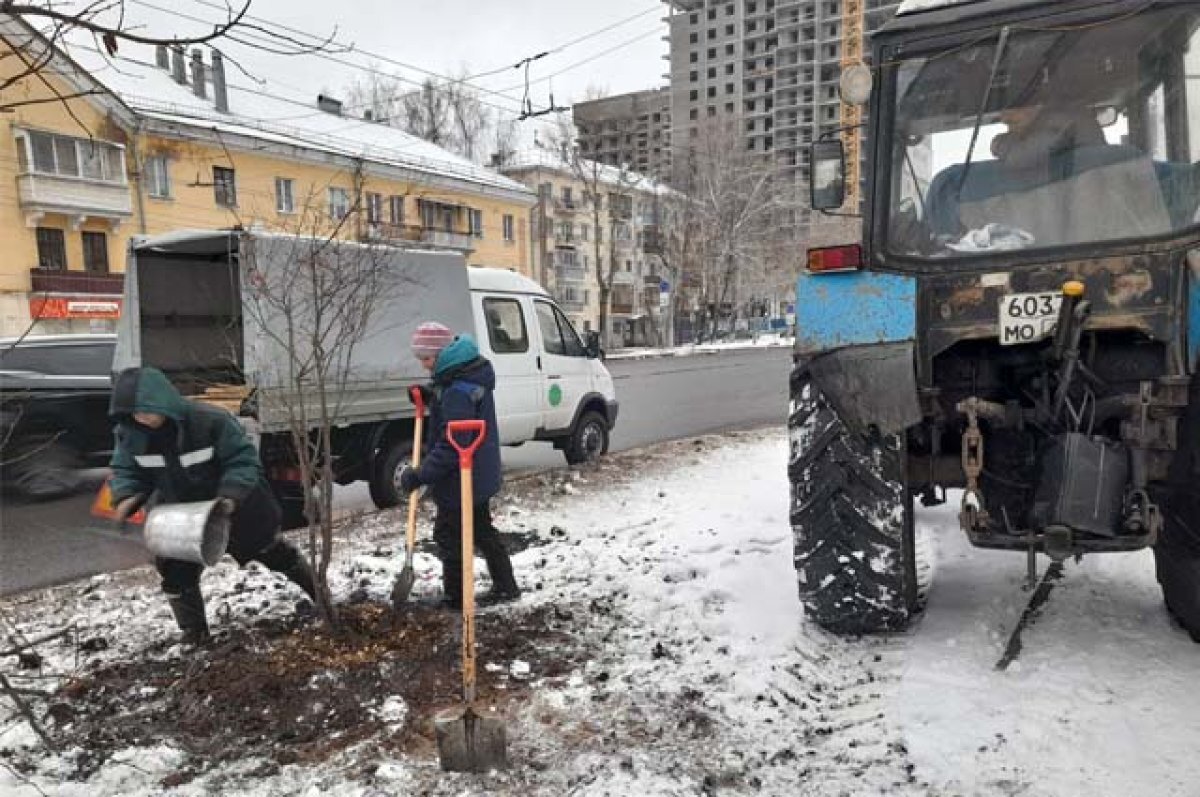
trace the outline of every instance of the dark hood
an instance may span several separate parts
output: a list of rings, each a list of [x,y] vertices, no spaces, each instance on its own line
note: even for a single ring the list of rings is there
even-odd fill
[[[134,412],[151,412],[166,416],[176,421],[182,420],[186,413],[185,401],[163,372],[153,367],[128,368],[119,374],[115,380],[109,412],[110,418],[117,422],[127,421]]]

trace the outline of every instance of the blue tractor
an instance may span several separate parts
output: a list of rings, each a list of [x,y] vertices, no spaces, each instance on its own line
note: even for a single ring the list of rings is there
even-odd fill
[[[1168,611],[1200,642],[1200,274],[1200,3],[1138,0],[910,0],[872,38],[871,65],[843,75],[844,100],[871,98],[865,135],[861,243],[811,250],[797,289],[797,349],[791,383],[792,520],[800,594],[811,619],[832,631],[854,634],[902,628],[921,607],[925,585],[914,533],[914,503],[943,503],[949,487],[961,490],[959,524],[974,546],[1050,557],[1058,568],[1069,557],[1152,548]],[[831,212],[845,203],[847,170],[840,140],[816,141],[810,153],[813,208]]]

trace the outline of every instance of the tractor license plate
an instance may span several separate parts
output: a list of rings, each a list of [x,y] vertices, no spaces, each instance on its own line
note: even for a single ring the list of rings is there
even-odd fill
[[[1062,299],[1061,292],[1040,292],[1011,294],[1001,298],[999,312],[999,340],[1001,345],[1014,345],[1032,343],[1046,338],[1053,334],[1057,321]]]

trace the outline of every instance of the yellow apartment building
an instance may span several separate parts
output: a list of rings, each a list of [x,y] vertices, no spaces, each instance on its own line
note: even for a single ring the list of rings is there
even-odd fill
[[[227,228],[237,225],[462,251],[471,265],[511,269],[534,277],[529,237],[530,217],[537,195],[519,183],[397,129],[346,113],[335,98],[313,96],[311,106],[281,98],[268,87],[229,83],[220,53],[133,47],[110,60],[88,41],[56,48],[47,68],[0,90],[0,106],[13,108],[0,116],[0,335],[112,330],[121,309],[122,274],[129,237],[193,228]],[[50,45],[21,22],[0,15],[0,50],[36,57]],[[14,75],[22,59],[0,56],[0,86]]]

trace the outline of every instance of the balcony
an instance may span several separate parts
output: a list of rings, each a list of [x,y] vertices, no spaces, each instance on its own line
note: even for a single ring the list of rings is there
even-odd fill
[[[562,308],[572,310],[579,310],[586,309],[588,304],[584,299],[584,295],[582,291],[572,288],[556,290],[555,295],[556,301]]]
[[[122,182],[112,182],[34,172],[18,175],[18,195],[22,212],[26,214],[26,224],[36,226],[41,217],[48,213],[64,214],[72,218],[78,227],[88,218],[105,219],[115,228],[132,216],[132,200],[128,185]]]
[[[124,285],[124,273],[110,274],[38,268],[34,268],[30,270],[31,276],[31,289],[33,293],[61,293],[107,295],[122,295]]]
[[[471,234],[432,228],[422,228],[420,240],[424,243],[432,246],[466,252],[472,252],[476,248],[477,238]]]

